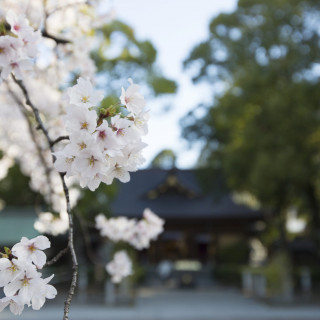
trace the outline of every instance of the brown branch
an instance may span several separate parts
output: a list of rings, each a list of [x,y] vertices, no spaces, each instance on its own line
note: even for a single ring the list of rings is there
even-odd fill
[[[49,167],[45,159],[41,149],[37,141],[36,136],[31,123],[26,109],[24,105],[17,95],[12,91],[10,87],[7,82],[7,87],[10,94],[12,98],[18,106],[21,112],[25,118],[28,125],[29,132],[32,139],[37,150],[38,155],[43,166],[45,170],[45,174],[48,186],[49,186],[49,204],[52,208],[52,197],[53,191],[51,182],[50,175],[52,169],[50,168]]]
[[[64,140],[68,140],[70,139],[69,136],[61,136],[51,142],[51,147],[55,145],[57,143]]]
[[[20,88],[22,91],[26,100],[25,103],[31,108],[33,112],[38,125],[37,128],[43,132],[48,142],[49,146],[51,152],[53,152],[52,143],[52,141],[50,137],[49,136],[47,129],[45,128],[40,116],[39,110],[37,109],[31,101],[28,93],[26,88],[21,80],[16,79],[14,75],[12,75],[12,77],[13,79]]]
[[[65,179],[65,174],[59,172],[65,196],[69,223],[68,247],[72,258],[72,270],[73,270],[71,283],[67,297],[65,301],[63,320],[69,320],[69,312],[70,306],[75,290],[77,284],[78,270],[78,265],[77,258],[74,247],[73,224],[73,220],[70,203],[69,190],[66,184]],[[38,124],[38,128],[42,131],[45,136],[47,140],[49,149],[52,153],[54,152],[51,138],[41,119],[39,111],[34,105],[30,99],[29,95],[26,88],[21,80],[17,80],[12,74],[13,79],[22,91],[26,100],[26,104],[31,108],[34,114],[36,120]],[[55,160],[53,156],[53,163]]]
[[[69,221],[69,247],[72,259],[72,271],[73,269],[72,279],[67,297],[65,301],[64,314],[63,320],[68,320],[69,318],[69,310],[70,306],[75,290],[77,284],[78,270],[78,265],[77,258],[74,247],[73,224],[73,219],[71,211],[69,193],[69,191],[65,181],[64,174],[60,172],[60,175],[66,200],[67,210]]]
[[[67,246],[67,247],[58,252],[58,254],[50,260],[48,261],[47,262],[44,266],[44,267],[53,265],[55,263],[63,257],[69,250],[69,246]]]
[[[46,29],[43,29],[41,33],[43,37],[54,40],[57,44],[67,44],[71,43],[71,41],[66,39],[60,38],[48,33]]]

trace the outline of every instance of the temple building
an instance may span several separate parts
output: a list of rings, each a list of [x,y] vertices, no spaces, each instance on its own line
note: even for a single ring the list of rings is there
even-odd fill
[[[205,193],[199,185],[196,170],[177,170],[150,169],[139,171],[131,174],[131,179],[129,183],[119,185],[118,195],[110,207],[114,216],[126,216],[130,218],[140,218],[144,209],[149,208],[165,220],[165,230],[158,240],[141,256],[146,262],[155,263],[167,259],[172,261],[183,260],[196,260],[205,263],[214,259],[218,248],[242,241],[246,241],[255,236],[264,223],[265,215],[263,211],[251,208],[238,202],[232,194],[224,194],[216,197],[213,193]]]

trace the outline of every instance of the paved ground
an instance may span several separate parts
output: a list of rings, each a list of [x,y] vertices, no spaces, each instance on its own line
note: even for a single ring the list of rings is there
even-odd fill
[[[216,289],[188,290],[176,290],[172,291],[157,289],[141,289],[135,305],[131,307],[111,307],[100,305],[86,305],[75,303],[72,306],[70,314],[70,320],[320,320],[320,305],[316,306],[271,306],[243,296],[238,292],[234,290],[223,288],[214,288]],[[39,311],[26,310],[19,319],[25,320],[51,320],[62,319],[63,305],[62,303],[58,305],[49,304]],[[5,310],[0,315],[0,319],[5,320],[18,319]]]

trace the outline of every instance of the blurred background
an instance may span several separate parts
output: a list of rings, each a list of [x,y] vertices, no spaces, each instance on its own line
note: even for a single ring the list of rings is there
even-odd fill
[[[107,23],[97,31],[101,39],[92,55],[98,68],[97,84],[109,95],[103,102],[108,105],[118,98],[117,88],[124,85],[123,79],[131,78],[142,86],[151,115],[144,169],[132,174],[130,183],[101,187],[94,193],[83,191],[76,213],[77,247],[80,258],[80,277],[75,303],[85,318],[84,304],[95,305],[96,319],[300,319],[320,319],[320,49],[320,2],[312,0],[196,0],[153,1],[141,0],[116,0],[105,3],[100,9],[108,15]],[[104,271],[104,263],[114,248],[100,238],[94,226],[94,216],[102,211],[108,216],[124,216],[139,218],[146,206],[166,220],[164,234],[145,251],[131,253],[135,263],[135,274],[118,286],[113,286]],[[0,197],[3,208],[0,219],[0,244],[9,246],[20,240],[21,234],[32,237],[38,234],[33,227],[36,216],[36,208],[44,205],[43,199],[29,188],[29,182],[17,165],[11,168],[7,177],[0,181]],[[68,257],[53,268],[58,293],[69,287]],[[52,253],[65,247],[66,235],[60,235],[53,240],[57,244]],[[50,301],[49,312],[58,301]]]

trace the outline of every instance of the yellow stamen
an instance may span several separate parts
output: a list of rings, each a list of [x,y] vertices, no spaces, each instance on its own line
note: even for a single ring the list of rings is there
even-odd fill
[[[34,244],[32,244],[28,247],[29,251],[34,252],[36,250],[36,246],[35,248]]]
[[[87,96],[83,96],[81,99],[81,100],[83,103],[87,103],[89,101],[89,97]]]
[[[89,160],[89,165],[93,167],[96,160],[92,155]]]
[[[22,282],[22,286],[27,286],[29,283],[28,278],[24,278]]]
[[[81,125],[81,129],[83,129],[87,130],[88,128],[88,123],[86,122],[82,122]]]
[[[13,273],[17,271],[17,269],[18,269],[16,265],[12,264],[12,266],[10,268]]]
[[[74,158],[75,157],[70,157],[72,158],[65,158],[65,162],[69,164],[73,162]]]

